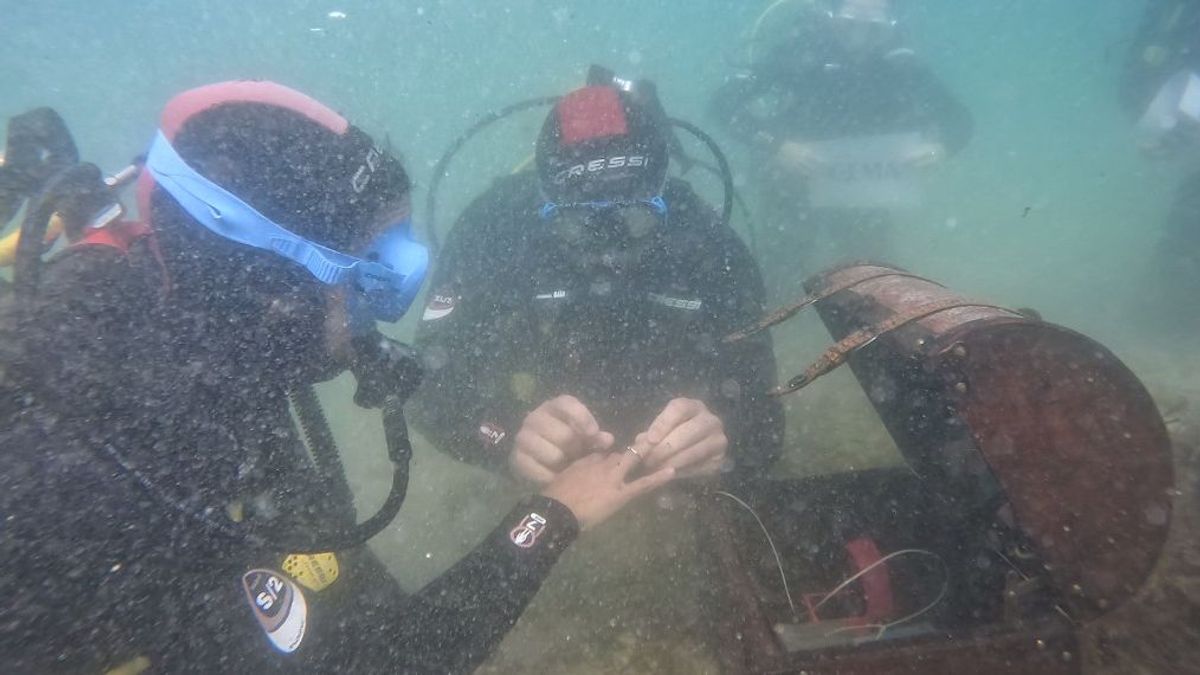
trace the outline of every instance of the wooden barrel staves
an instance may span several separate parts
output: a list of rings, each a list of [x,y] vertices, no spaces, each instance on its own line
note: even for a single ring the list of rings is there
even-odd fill
[[[1145,583],[1162,552],[1171,515],[1172,464],[1170,443],[1162,418],[1141,382],[1112,352],[1086,336],[1042,320],[1035,311],[1011,309],[967,297],[904,270],[880,264],[857,264],[833,269],[807,280],[807,296],[726,339],[735,342],[783,321],[813,305],[836,342],[808,368],[772,393],[782,396],[803,388],[842,364],[848,364],[903,455],[908,467],[745,485],[747,498],[760,515],[731,527],[729,513],[711,513],[703,520],[721,556],[713,562],[720,575],[722,625],[745,627],[716,635],[730,672],[977,672],[1078,673],[1076,627],[1126,602]],[[840,551],[848,535],[870,537],[881,553],[935,553],[944,571],[943,592],[926,608],[902,618],[877,619],[875,636],[832,644],[835,635],[857,635],[820,616],[781,604],[765,556],[772,553],[785,589],[789,569],[796,591],[788,602],[847,573]],[[926,580],[898,558],[887,565],[896,600],[920,607],[916,592]],[[755,539],[775,534],[769,553]]]
[[[1034,312],[1010,310],[964,297],[934,282],[885,265],[851,265],[820,274],[805,283],[820,316],[839,345],[826,354],[825,363],[847,361],[912,469],[968,507],[992,507],[985,497],[990,485],[1000,491],[999,518],[1012,522],[1037,554],[1041,573],[1047,573],[1076,618],[1087,620],[1112,609],[1133,595],[1151,573],[1165,543],[1171,511],[1172,464],[1169,438],[1160,414],[1142,383],[1112,352],[1087,336],[1041,320]]]

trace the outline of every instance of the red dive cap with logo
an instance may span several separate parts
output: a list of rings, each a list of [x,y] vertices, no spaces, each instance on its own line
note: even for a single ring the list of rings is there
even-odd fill
[[[399,161],[388,153],[372,154],[373,140],[327,106],[298,91],[269,81],[232,81],[203,86],[178,94],[167,103],[160,120],[160,130],[186,163],[207,178],[242,199],[264,215],[301,236],[337,250],[348,250],[383,208],[395,204],[407,194],[411,185]],[[143,172],[139,186],[139,206],[145,219],[150,217],[150,196],[155,183],[149,172]],[[367,181],[362,180],[364,158],[371,154],[376,159]]]
[[[550,201],[565,203],[604,200],[625,201],[651,198],[661,194],[668,170],[668,150],[665,132],[652,112],[635,103],[629,95],[612,86],[589,86],[569,93],[558,101],[544,123],[536,146],[536,161],[543,192]]]

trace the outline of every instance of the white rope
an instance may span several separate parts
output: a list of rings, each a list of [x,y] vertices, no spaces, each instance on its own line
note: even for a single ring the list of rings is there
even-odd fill
[[[928,612],[938,605],[948,591],[949,577],[945,564],[941,557],[934,553],[920,549],[904,549],[890,553],[874,562],[845,580],[832,590],[810,609],[815,614],[818,609],[852,583],[879,566],[894,558],[905,555],[917,554],[931,557],[937,560],[943,569],[943,581],[941,589],[934,600],[921,609],[902,618],[885,624],[869,624],[861,626],[848,626],[837,629],[825,635],[829,636],[849,630],[858,630],[868,628],[877,628],[879,632],[871,639],[880,639],[889,628],[908,622]]]
[[[780,575],[787,600],[793,616],[794,617],[798,616],[790,591],[789,585],[780,555],[777,550],[772,538],[766,527],[752,507],[744,501],[731,493],[723,491],[716,491],[715,494],[724,496],[736,502],[750,513],[757,522],[765,537],[769,545],[775,559]]]

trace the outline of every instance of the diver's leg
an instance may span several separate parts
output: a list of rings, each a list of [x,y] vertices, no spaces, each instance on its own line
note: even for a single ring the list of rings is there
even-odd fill
[[[1152,304],[1157,308],[1158,321],[1170,327],[1185,329],[1200,327],[1200,306],[1194,302],[1200,290],[1200,171],[1184,179],[1177,190],[1174,201],[1169,211],[1152,263],[1155,282]]]
[[[893,219],[890,213],[881,209],[838,209],[836,220],[836,229],[830,232],[832,256],[838,264],[863,261],[880,262],[890,262],[893,255],[892,235],[893,231]]]
[[[816,248],[819,225],[815,212],[807,203],[806,198],[795,189],[788,189],[783,177],[763,172],[758,193],[758,207],[761,211],[758,245],[759,260],[767,288],[770,304],[792,301],[803,292],[803,280],[820,270]]]

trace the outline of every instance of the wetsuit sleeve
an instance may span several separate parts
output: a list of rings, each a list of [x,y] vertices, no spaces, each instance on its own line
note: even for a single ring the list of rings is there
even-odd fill
[[[501,235],[493,219],[512,217],[507,201],[495,188],[470,206],[452,231],[432,280],[431,293],[414,341],[427,363],[426,379],[413,402],[412,419],[416,428],[442,451],[464,461],[495,470],[505,466],[517,430],[529,406],[512,393],[511,377],[521,344],[527,340],[528,328],[523,322],[523,310],[514,299],[520,271],[509,269],[517,243]]]
[[[911,73],[913,79],[912,88],[920,117],[926,121],[929,130],[945,147],[948,153],[952,155],[962,150],[968,143],[973,135],[974,121],[971,112],[933,72],[923,67],[914,67]]]
[[[350,636],[341,631],[337,638],[345,642],[330,647],[336,651],[353,650],[348,660],[381,672],[444,673],[469,673],[488,657],[516,622],[561,555],[579,534],[577,522],[567,507],[551,499],[537,496],[522,501],[478,547],[438,578],[413,595],[403,596],[390,576],[372,555],[368,560],[377,583],[393,586],[395,600],[380,608],[377,594],[363,592],[360,585],[346,588],[348,602],[353,604],[353,611],[374,615],[374,621],[353,623],[368,626]]]
[[[714,411],[723,420],[730,443],[729,455],[735,460],[738,475],[754,475],[764,472],[781,455],[784,430],[784,415],[781,401],[767,394],[777,383],[777,372],[771,336],[764,332],[753,337],[733,344],[719,343],[719,368],[711,387],[716,393],[713,399]],[[744,245],[730,232],[723,252],[712,257],[722,263],[721,268],[713,275],[716,313],[713,320],[723,337],[758,320],[764,312],[765,290],[759,269]]]

